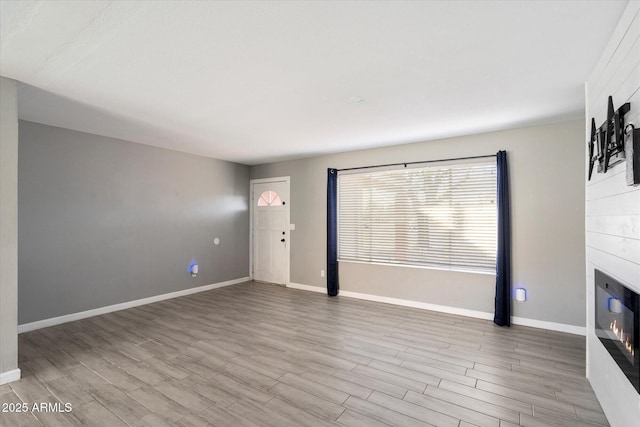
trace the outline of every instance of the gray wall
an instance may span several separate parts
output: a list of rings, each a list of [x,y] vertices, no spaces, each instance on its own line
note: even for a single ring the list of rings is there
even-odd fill
[[[326,268],[326,168],[331,167],[342,168],[387,163],[493,154],[501,149],[508,150],[511,183],[513,226],[513,287],[526,287],[530,295],[527,303],[514,303],[514,316],[580,326],[585,326],[584,253],[584,156],[584,121],[576,121],[377,149],[364,150],[277,163],[253,166],[250,171],[252,179],[291,175],[291,222],[297,226],[291,234],[291,282],[320,287],[326,287],[326,280],[320,277],[320,270]],[[424,269],[340,263],[340,282],[341,290],[398,298],[485,312],[493,312],[495,276]]]
[[[16,81],[0,77],[0,378],[5,381],[1,374],[5,374],[18,368],[17,361],[18,348],[17,343],[17,245],[18,241],[17,208],[18,150],[18,126]]]
[[[19,185],[19,320],[21,324],[185,289],[248,276],[249,241],[248,186],[249,170],[247,166],[20,120]],[[192,259],[199,261],[200,275],[193,279],[187,271]],[[212,244],[215,237],[222,239],[219,247]]]

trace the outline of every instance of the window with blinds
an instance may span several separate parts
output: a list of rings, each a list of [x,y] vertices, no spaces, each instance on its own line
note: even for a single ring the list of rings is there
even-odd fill
[[[338,260],[415,266],[423,266],[457,270],[495,273],[497,234],[496,183],[496,166],[493,162],[446,165],[378,171],[359,171],[355,173],[340,173],[338,178]]]

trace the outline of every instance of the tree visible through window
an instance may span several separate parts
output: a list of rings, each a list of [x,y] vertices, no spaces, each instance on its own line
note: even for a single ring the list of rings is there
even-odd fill
[[[341,174],[338,178],[338,260],[382,263],[399,265],[430,266],[458,270],[495,272],[497,229],[496,190],[496,163],[470,163],[464,164]]]
[[[281,206],[282,202],[279,196],[275,191],[268,190],[263,192],[260,197],[257,205],[260,207],[277,206]]]

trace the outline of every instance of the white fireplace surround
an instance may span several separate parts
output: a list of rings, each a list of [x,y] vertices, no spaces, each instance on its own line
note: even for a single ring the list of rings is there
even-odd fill
[[[612,427],[623,427],[637,425],[640,418],[640,395],[635,389],[595,334],[595,295],[594,270],[598,269],[640,294],[640,187],[626,186],[626,163],[620,163],[612,168],[605,174],[594,172],[591,180],[587,181],[585,168],[586,195],[585,208],[586,213],[587,337],[587,376]],[[629,101],[631,109],[625,116],[625,122],[640,127],[640,21],[640,2],[630,0],[608,44],[585,86],[586,111],[585,122],[585,135],[590,135],[591,117],[599,125],[606,120],[608,96],[613,96],[614,107]],[[587,156],[585,143],[585,165]]]

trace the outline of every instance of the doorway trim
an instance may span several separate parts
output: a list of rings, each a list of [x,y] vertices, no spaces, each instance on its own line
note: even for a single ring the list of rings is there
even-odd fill
[[[250,254],[249,276],[250,280],[254,280],[254,222],[255,212],[254,214],[256,200],[254,188],[256,184],[283,182],[287,184],[289,195],[289,200],[286,200],[287,204],[285,206],[285,223],[288,229],[288,244],[286,245],[285,268],[285,286],[289,286],[290,282],[290,270],[291,226],[290,221],[291,193],[290,176],[282,176],[280,177],[253,179],[250,180],[250,193],[249,197],[250,209],[250,228],[249,232],[250,242]]]

